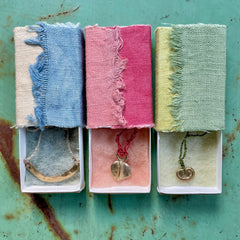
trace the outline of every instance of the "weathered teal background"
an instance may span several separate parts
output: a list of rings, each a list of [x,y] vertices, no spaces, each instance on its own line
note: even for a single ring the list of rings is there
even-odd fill
[[[28,0],[24,1],[12,0],[0,0],[0,146],[1,155],[0,168],[0,239],[81,239],[85,240],[90,239],[135,239],[170,239],[189,240],[200,239],[213,240],[240,239],[240,158],[239,136],[240,124],[240,47],[239,43],[240,29],[240,1],[236,0],[157,0],[153,1],[149,0],[86,0],[82,1],[78,0]],[[59,22],[80,22],[83,27],[97,23],[102,26],[109,25],[127,25],[143,23],[152,24],[152,47],[154,60],[154,29],[162,23],[218,23],[227,25],[227,71],[226,94],[226,129],[223,135],[223,194],[215,196],[160,196],[156,190],[156,148],[155,133],[152,138],[152,189],[151,194],[136,195],[94,195],[88,193],[88,180],[86,190],[79,194],[50,194],[44,195],[22,194],[19,187],[18,156],[18,148],[17,133],[8,127],[14,125],[15,119],[14,50],[13,27],[33,24],[39,20],[43,20],[50,23]],[[87,151],[87,138],[85,130],[85,148],[86,178],[88,178]]]

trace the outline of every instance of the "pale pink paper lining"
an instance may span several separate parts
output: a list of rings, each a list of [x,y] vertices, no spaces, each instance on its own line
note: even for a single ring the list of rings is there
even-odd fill
[[[114,180],[110,169],[111,165],[116,159],[117,145],[115,141],[116,134],[122,130],[110,129],[93,129],[91,132],[92,141],[90,149],[92,152],[92,165],[91,188],[99,188],[119,186],[139,186],[143,187],[149,186],[150,182],[149,177],[150,172],[149,155],[149,129],[144,128],[139,130],[128,151],[129,156],[127,162],[130,166],[132,175],[128,179],[118,182]],[[123,134],[120,140],[121,144],[125,143],[132,133],[133,130],[128,130],[128,132]]]

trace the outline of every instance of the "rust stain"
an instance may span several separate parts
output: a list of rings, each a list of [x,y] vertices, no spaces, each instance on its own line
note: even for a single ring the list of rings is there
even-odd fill
[[[240,78],[239,74],[236,78],[237,82]]]
[[[186,198],[186,200],[190,200],[188,199],[188,195],[174,195],[173,197],[172,195],[172,200],[173,202],[177,202],[177,200],[184,199]]]
[[[2,68],[4,64],[4,60],[2,58],[0,61],[0,68]]]
[[[13,143],[16,132],[14,128],[9,128],[13,125],[11,123],[2,119],[0,119],[0,152],[5,162],[11,177],[17,184],[20,189],[20,175],[17,163],[17,161],[13,155],[14,149],[14,143]],[[59,239],[66,240],[71,239],[69,235],[65,231],[62,227],[58,220],[56,218],[54,211],[50,205],[48,203],[41,195],[37,194],[27,194],[30,198],[32,203],[36,205],[41,212],[43,213],[44,217],[49,225],[50,228]]]
[[[15,218],[13,214],[6,214],[5,217],[6,220],[11,220]]]
[[[239,131],[240,129],[240,122],[239,120],[236,127],[236,131]]]
[[[224,159],[228,154],[229,152],[229,148],[230,149],[232,153],[233,151],[233,146],[232,142],[235,141],[237,136],[238,136],[240,129],[240,119],[239,121],[238,119],[237,124],[234,130],[230,133],[225,133],[226,142],[223,146],[222,155]],[[234,114],[231,115],[234,117]]]
[[[154,231],[155,230],[151,229],[152,235],[154,235]]]
[[[232,133],[230,134],[226,133],[225,136],[227,143],[231,143],[232,142],[236,139],[235,134],[236,133]]]
[[[142,221],[146,220],[145,219],[143,216],[139,219]]]
[[[160,18],[160,20],[166,19],[171,15],[168,14]]]
[[[157,220],[157,216],[154,216],[153,219],[154,221]]]
[[[91,199],[93,196],[93,194],[89,192],[88,191],[88,195]]]
[[[222,153],[222,157],[225,158],[228,154],[228,146],[223,145]]]
[[[147,228],[146,225],[142,233],[142,236],[144,236],[144,235],[147,230]]]
[[[181,240],[187,240],[185,238],[181,238]]]
[[[13,43],[14,41],[14,37],[11,37],[9,41],[11,42],[9,43]]]
[[[72,9],[60,12],[54,14],[50,14],[46,16],[42,16],[38,19],[42,20],[40,21],[45,20],[56,17],[69,15],[77,11],[80,7],[80,5],[74,9]],[[61,6],[62,8],[62,5]]]
[[[15,129],[9,127],[12,125],[8,122],[1,119],[0,122],[0,151],[2,155],[2,156],[5,160],[10,174],[14,181],[20,185],[20,176],[16,161],[13,155],[13,137],[16,133]]]
[[[65,231],[57,219],[55,215],[55,213],[51,206],[48,203],[41,195],[37,194],[29,194],[33,203],[41,210],[44,215],[45,218],[51,228],[54,232],[60,239],[65,240],[71,239],[68,233],[66,232]]]
[[[112,205],[111,196],[112,195],[108,194],[108,207],[112,215],[114,213]]]
[[[77,236],[78,233],[78,230],[74,230],[74,232]]]
[[[116,229],[116,227],[115,226],[111,226],[111,231],[110,235],[109,240],[113,240],[113,234]]]

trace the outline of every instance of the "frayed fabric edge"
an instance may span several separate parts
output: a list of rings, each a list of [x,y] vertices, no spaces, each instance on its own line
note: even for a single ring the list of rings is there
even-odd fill
[[[175,123],[170,130],[171,131],[181,131],[182,125],[183,120],[181,120],[181,107],[183,99],[182,84],[182,72],[184,65],[183,59],[182,56],[183,55],[182,50],[182,39],[181,41],[182,30],[173,26],[172,25],[172,30],[170,34],[170,42],[169,42],[171,50],[170,59],[171,65],[173,69],[173,73],[169,76],[169,78],[172,82],[171,92],[173,96],[172,98],[172,102],[169,106],[171,107],[171,113],[175,122]]]
[[[31,45],[38,45],[42,47],[43,51],[39,55],[35,64],[29,66],[29,70],[32,81],[33,82],[32,91],[35,101],[36,106],[34,110],[36,121],[32,116],[28,116],[29,121],[32,122],[37,121],[39,126],[42,131],[47,124],[46,108],[45,108],[48,79],[48,71],[49,67],[48,56],[47,37],[46,30],[46,23],[41,22],[37,22],[38,26],[29,26],[29,30],[37,33],[39,35],[33,39],[29,39],[25,40],[25,43]]]
[[[125,106],[125,100],[123,94],[123,93],[126,88],[125,84],[123,80],[122,73],[126,68],[127,63],[127,59],[122,59],[119,54],[119,51],[122,49],[123,45],[123,41],[120,35],[120,31],[118,27],[116,25],[113,29],[114,40],[113,41],[113,52],[114,56],[113,69],[113,81],[112,79],[113,89],[112,98],[115,106],[114,113],[113,113],[118,122],[120,126],[125,126],[127,122],[123,115],[123,113]]]

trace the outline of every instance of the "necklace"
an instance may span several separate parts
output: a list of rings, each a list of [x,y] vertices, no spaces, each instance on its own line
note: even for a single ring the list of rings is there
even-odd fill
[[[185,158],[187,153],[187,138],[190,137],[201,137],[207,134],[207,132],[205,132],[201,134],[191,134],[188,132],[187,132],[181,143],[180,150],[179,159],[178,161],[181,167],[176,173],[176,175],[180,180],[185,181],[189,181],[195,176],[195,172],[193,168],[189,167],[186,167],[184,161]]]
[[[120,143],[120,137],[123,133],[127,131],[127,129],[123,129],[121,132],[116,135],[116,139],[115,140],[117,144],[118,147],[116,155],[117,160],[111,165],[111,170],[114,180],[119,181],[123,180],[131,176],[131,170],[128,164],[126,163],[128,155],[128,152],[127,152],[130,147],[130,145],[135,138],[137,133],[137,129],[135,129],[130,137],[126,142],[125,146],[123,148],[122,145]]]
[[[43,131],[41,131],[39,136],[37,145],[34,150],[32,154],[24,159],[25,168],[32,174],[40,180],[46,182],[60,182],[70,178],[71,177],[78,171],[80,167],[80,163],[75,157],[71,149],[69,138],[69,131],[70,130],[66,129],[67,137],[67,142],[68,150],[71,155],[74,162],[74,166],[71,169],[60,175],[54,176],[47,176],[39,172],[33,165],[30,161],[31,158],[34,157],[37,152],[39,148],[40,143],[42,134],[43,134]],[[27,130],[32,132],[40,130],[38,127],[37,129],[33,130]]]

